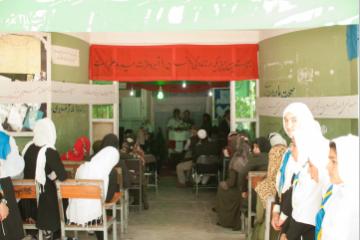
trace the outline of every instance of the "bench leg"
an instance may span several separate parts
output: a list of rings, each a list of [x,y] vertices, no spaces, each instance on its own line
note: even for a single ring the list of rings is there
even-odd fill
[[[113,232],[113,240],[116,240],[117,238],[117,220],[116,222],[117,214],[116,205],[114,205],[112,210],[113,214],[113,216],[114,220],[112,224]]]
[[[124,199],[121,199],[120,208],[120,229],[121,233],[124,233],[124,214],[125,216],[124,207]]]
[[[108,240],[108,231],[106,226],[105,226],[103,231],[104,233],[104,240]]]
[[[125,201],[124,208],[125,206],[124,213],[124,223],[125,233],[127,233],[128,227],[128,223],[129,207],[129,194],[128,190],[126,190],[125,195]]]
[[[197,178],[198,178],[197,172],[195,175],[195,192],[196,198],[198,198],[199,184],[199,182]]]
[[[39,240],[43,240],[43,235],[42,230],[40,230],[38,231],[39,239]]]
[[[158,194],[158,179],[157,170],[155,170],[154,176],[155,180],[154,183],[155,181],[155,185],[156,197]]]

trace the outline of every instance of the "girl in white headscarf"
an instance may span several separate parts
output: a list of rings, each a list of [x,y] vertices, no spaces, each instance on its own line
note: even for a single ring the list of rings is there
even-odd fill
[[[56,136],[56,132],[54,124],[49,118],[38,120],[34,128],[34,139],[26,145],[22,153],[25,161],[24,178],[27,179],[35,179],[40,191],[38,207],[35,200],[29,200],[21,201],[21,205],[23,216],[26,220],[31,222],[36,221],[36,225],[38,229],[44,230],[47,239],[52,239],[54,232],[57,232],[60,228],[60,219],[57,198],[56,186],[54,180],[57,179],[61,181],[65,180],[67,178],[67,174],[61,161],[58,153],[55,148]]]
[[[289,147],[282,156],[282,161],[280,165],[279,171],[277,172],[275,185],[276,191],[275,200],[275,204],[273,208],[272,220],[271,223],[274,229],[281,232],[282,237],[285,237],[285,233],[287,232],[289,227],[292,210],[292,178],[296,170],[297,149],[294,140],[294,133],[301,124],[302,120],[300,115],[296,114],[297,104],[291,104],[283,111],[283,127],[285,131],[288,136],[292,141]],[[311,113],[307,115],[311,117]]]
[[[75,179],[92,179],[103,180],[104,184],[103,199],[107,202],[111,201],[112,197],[119,188],[117,185],[117,173],[114,167],[119,163],[120,157],[118,149],[119,145],[119,141],[116,135],[112,134],[108,134],[103,139],[101,143],[101,149],[91,158],[90,162],[87,162],[81,165],[76,172]],[[84,225],[91,222],[99,220],[102,215],[101,203],[100,200],[71,199],[69,202],[69,206],[66,211],[66,215],[69,221],[80,225]],[[102,232],[95,232],[97,240],[102,240],[104,237]],[[124,183],[129,181],[125,179],[127,175],[125,172],[124,177]],[[119,166],[124,166],[121,162]],[[123,170],[127,171],[126,166]]]
[[[90,161],[83,164],[78,168],[76,174],[75,179],[90,179],[103,180],[104,185],[103,195],[103,199],[109,200],[112,196],[109,197],[111,176],[110,176],[113,169],[119,161],[120,155],[118,149],[112,146],[106,146],[99,151],[96,155],[92,157]],[[85,225],[92,222],[94,220],[99,220],[103,213],[101,206],[101,200],[89,199],[70,199],[68,209],[67,207],[66,213],[68,220],[73,223],[81,225]],[[97,239],[103,239],[102,233],[96,232]]]
[[[284,111],[287,115],[296,119],[294,123],[296,126],[293,132],[293,137],[295,141],[298,154],[296,163],[296,167],[293,178],[292,185],[292,212],[288,231],[287,229],[286,235],[287,239],[292,240],[303,238],[304,239],[314,239],[315,221],[315,216],[321,204],[322,183],[325,182],[324,177],[325,176],[324,172],[328,149],[328,141],[322,135],[320,126],[317,121],[315,121],[310,111],[306,105],[302,103],[292,103]],[[309,168],[313,166],[317,167],[318,173],[318,179],[314,180],[311,176]]]
[[[17,146],[13,137],[12,137],[0,127],[0,196],[0,240],[11,239],[21,239],[24,237],[23,230],[22,221],[15,197],[14,189],[12,183],[11,179],[17,176],[21,176],[24,166],[24,160],[19,155]]]
[[[327,168],[331,183],[323,195],[321,206],[316,216],[315,240],[348,240],[359,239],[359,232],[358,228],[359,224],[359,137],[351,135],[335,138],[330,144],[329,158]]]
[[[3,129],[1,123],[0,126],[0,132],[1,132],[7,135],[9,139],[8,143],[10,148],[7,157],[3,160],[0,156],[0,178],[10,177],[13,179],[21,179],[23,176],[24,165],[24,160],[22,156],[20,156],[17,144],[16,145],[15,139],[11,136]]]

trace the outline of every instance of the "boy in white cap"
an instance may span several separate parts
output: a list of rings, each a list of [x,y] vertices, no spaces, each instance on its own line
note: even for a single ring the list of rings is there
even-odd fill
[[[217,143],[213,141],[209,140],[206,130],[202,129],[201,129],[197,131],[197,135],[199,139],[199,141],[195,147],[193,153],[193,161],[194,159],[195,163],[199,156],[203,155],[208,156],[212,155],[213,156],[219,156],[219,147]],[[197,179],[195,179],[196,182],[200,182],[200,180],[202,184],[207,184],[208,180],[209,180],[209,176],[201,176]]]

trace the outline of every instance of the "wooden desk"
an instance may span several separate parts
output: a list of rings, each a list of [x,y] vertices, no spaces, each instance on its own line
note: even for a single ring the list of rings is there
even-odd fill
[[[68,177],[70,178],[74,178],[76,173],[77,168],[86,161],[75,161],[63,160],[62,162],[66,171],[68,172]]]

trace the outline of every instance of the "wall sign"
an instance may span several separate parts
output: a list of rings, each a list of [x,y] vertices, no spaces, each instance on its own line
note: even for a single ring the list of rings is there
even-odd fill
[[[54,45],[52,47],[52,61],[54,64],[63,65],[74,67],[79,67],[79,50],[77,49],[60,46]]]
[[[284,98],[266,97],[258,98],[256,101],[256,110],[259,115],[263,116],[282,117],[283,111],[287,105],[293,102],[302,102],[306,104],[309,108],[313,114],[315,118],[324,118],[337,119],[342,118],[353,119],[358,118],[358,101],[359,95],[349,96],[325,97],[314,97],[292,98]]]

